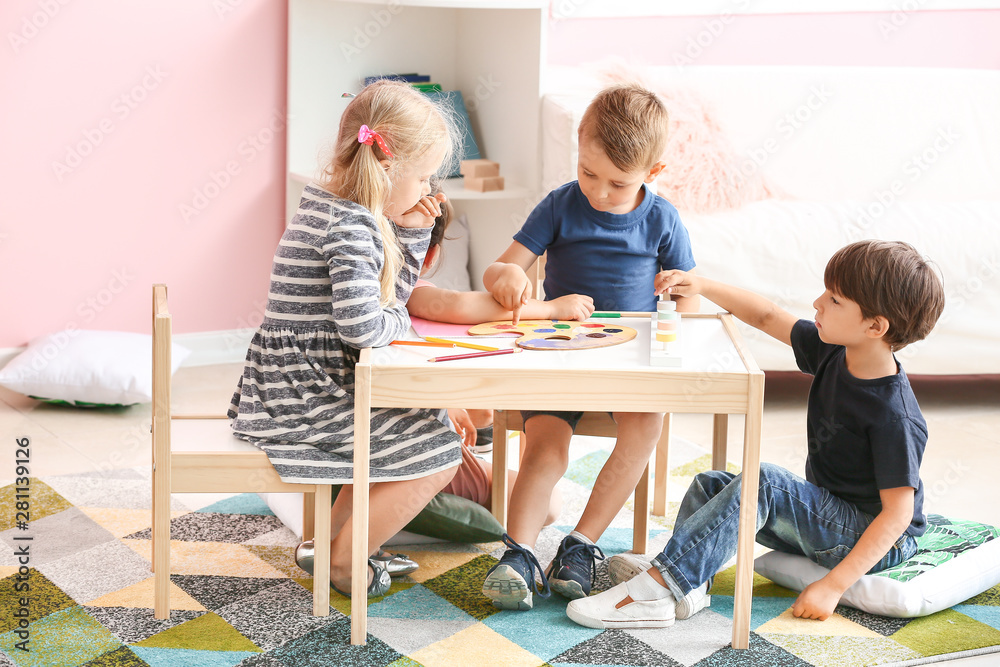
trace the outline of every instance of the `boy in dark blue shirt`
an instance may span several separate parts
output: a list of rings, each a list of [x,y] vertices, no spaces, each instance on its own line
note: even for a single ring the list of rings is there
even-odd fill
[[[661,158],[667,139],[667,110],[654,93],[634,85],[620,85],[601,91],[589,105],[579,126],[578,180],[555,189],[534,209],[508,249],[484,272],[483,284],[517,323],[521,308],[531,295],[531,284],[525,272],[541,254],[546,253],[545,297],[550,300],[578,293],[593,299],[588,310],[656,311],[655,279],[666,269],[692,270],[695,266],[688,235],[674,207],[648,187],[665,168]],[[533,588],[547,596],[548,586],[570,599],[590,595],[596,558],[604,559],[595,543],[630,496],[660,436],[664,415],[653,413],[615,413],[618,442],[594,483],[591,497],[575,529],[565,537],[544,574],[533,551],[554,486],[567,469],[569,442],[582,412],[523,412],[527,445],[511,497],[505,555],[487,575],[482,591],[499,609],[531,609]],[[697,311],[698,297],[677,296],[677,311]],[[542,587],[538,589],[534,573],[541,575]]]
[[[768,548],[806,556],[831,571],[804,589],[792,606],[794,616],[824,620],[832,613],[843,593],[864,574],[895,566],[916,553],[915,537],[924,533],[923,490],[919,468],[927,438],[926,426],[906,376],[893,352],[928,335],[944,307],[944,290],[936,274],[912,246],[900,242],[862,241],[841,249],[829,260],[824,277],[826,291],[814,302],[816,321],[800,320],[757,294],[681,272],[670,272],[656,280],[659,292],[688,295],[701,294],[747,323],[792,346],[799,369],[814,376],[808,402],[806,480],[772,464],[761,464],[756,541]],[[715,471],[696,475],[682,502],[671,539],[650,565],[629,553],[610,558],[609,571],[617,585],[601,594],[571,602],[566,611],[571,620],[589,627],[665,627],[708,606],[710,579],[736,552],[741,476]]]

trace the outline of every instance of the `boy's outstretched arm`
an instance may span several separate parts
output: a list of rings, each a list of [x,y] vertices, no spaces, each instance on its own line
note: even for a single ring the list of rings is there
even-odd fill
[[[797,318],[769,300],[753,292],[679,270],[671,270],[658,273],[655,283],[656,294],[667,293],[684,297],[701,295],[733,314],[737,318],[757,328],[778,340],[790,345],[791,341],[791,332]]]
[[[792,605],[793,616],[824,620],[832,614],[844,592],[884,557],[897,540],[901,537],[913,518],[914,506],[914,487],[898,487],[880,490],[882,510],[865,530],[856,544],[847,556],[823,578],[806,587]]]

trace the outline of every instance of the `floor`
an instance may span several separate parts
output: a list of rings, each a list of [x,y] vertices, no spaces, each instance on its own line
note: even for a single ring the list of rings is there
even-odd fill
[[[1000,376],[967,376],[959,378],[914,378],[913,386],[928,423],[930,438],[922,467],[927,511],[1000,525],[1000,486],[995,481],[996,470],[1000,468]],[[0,388],[0,435],[10,458],[0,465],[0,487],[13,479],[13,440],[27,436],[31,442],[30,474],[36,476],[147,465],[150,459],[150,405],[113,410],[82,410],[48,405]],[[802,474],[805,451],[805,409],[809,378],[796,373],[780,373],[767,376],[761,458]],[[180,368],[174,378],[174,412],[224,413],[242,365],[238,364]],[[677,415],[673,421],[674,434],[704,445],[711,443],[711,417],[704,415]],[[729,459],[741,461],[742,419],[734,416],[730,422]],[[965,665],[988,664],[975,658],[951,663]]]

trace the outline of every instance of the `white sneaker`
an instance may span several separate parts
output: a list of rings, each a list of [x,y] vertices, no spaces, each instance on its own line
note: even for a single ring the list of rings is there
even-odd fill
[[[652,567],[652,563],[643,557],[630,553],[623,553],[608,558],[607,565],[609,577],[615,586],[631,579]],[[697,588],[692,590],[680,600],[676,602],[675,616],[677,620],[687,620],[696,613],[710,606],[711,596],[707,595],[708,585],[707,581]]]
[[[607,571],[613,585],[617,585],[633,578],[649,569],[652,565],[650,561],[633,553],[623,553],[610,557],[607,561]]]
[[[583,626],[597,629],[618,628],[657,628],[668,627],[674,623],[675,613],[675,601],[669,593],[665,598],[652,601],[633,601],[619,607],[620,603],[627,598],[632,597],[630,591],[630,582],[624,582],[599,594],[573,600],[567,606],[567,614],[570,619]]]

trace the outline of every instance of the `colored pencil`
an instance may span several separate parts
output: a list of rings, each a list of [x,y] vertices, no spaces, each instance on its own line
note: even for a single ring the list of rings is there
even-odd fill
[[[473,344],[456,341],[452,341],[428,336],[424,340],[435,342],[446,343],[450,343],[458,347],[484,351],[496,351],[501,348]]]
[[[453,343],[447,342],[425,341],[403,340],[395,340],[389,344],[393,345],[420,346],[431,347],[441,347],[452,348],[456,347]]]
[[[591,314],[590,318],[611,318],[634,317],[648,317],[652,311],[648,312],[595,312]]]
[[[520,348],[506,348],[483,352],[478,352],[438,357],[428,359],[429,362],[439,362],[453,360],[467,359],[491,356],[514,353],[520,351]]]

